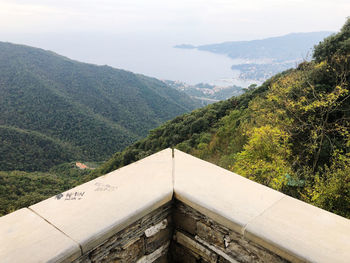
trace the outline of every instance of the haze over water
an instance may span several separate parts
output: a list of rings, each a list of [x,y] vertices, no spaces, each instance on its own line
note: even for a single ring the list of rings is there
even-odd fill
[[[117,68],[131,71],[160,79],[185,82],[189,84],[208,83],[218,84],[225,86],[234,84],[239,85],[245,85],[245,81],[233,80],[231,79],[239,74],[231,69],[231,66],[242,62],[242,60],[233,60],[223,55],[214,54],[209,52],[199,51],[195,49],[184,49],[174,48],[175,45],[183,43],[173,41],[157,36],[148,36],[147,38],[140,36],[121,35],[119,36],[87,34],[75,35],[66,34],[64,35],[26,36],[18,37],[10,37],[11,41],[51,50],[60,54],[79,61],[102,65],[108,65]],[[228,78],[232,80],[227,82]]]

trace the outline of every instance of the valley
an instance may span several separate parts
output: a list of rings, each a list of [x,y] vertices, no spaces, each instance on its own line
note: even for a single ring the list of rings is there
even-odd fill
[[[105,66],[98,66],[77,62],[46,51],[1,42],[2,51],[1,78],[1,164],[4,171],[0,172],[0,213],[4,214],[29,205],[141,159],[165,148],[175,148],[211,162],[247,178],[291,196],[345,217],[349,218],[349,170],[350,164],[349,145],[349,107],[350,103],[349,86],[349,58],[350,19],[338,33],[326,38],[315,47],[311,60],[272,76],[261,85],[252,85],[244,89],[234,86],[227,88],[206,84],[190,85],[174,81],[164,81]],[[80,169],[75,162],[102,161],[90,169]],[[199,99],[211,101],[220,100],[199,109]],[[224,100],[227,89],[237,95]]]
[[[59,55],[52,52],[26,46],[0,42],[0,170],[45,171],[58,164],[75,160],[90,161],[103,161],[116,151],[120,150],[146,135],[149,130],[178,115],[192,110],[201,105],[183,93],[169,87],[159,80],[106,66],[99,66],[78,62]]]

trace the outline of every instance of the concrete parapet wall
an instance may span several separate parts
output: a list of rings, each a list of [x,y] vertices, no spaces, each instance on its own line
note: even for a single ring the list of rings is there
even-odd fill
[[[212,262],[216,263],[231,262],[350,262],[350,221],[346,219],[292,198],[209,163],[176,150],[173,157],[171,149],[167,149],[158,153],[27,208],[22,209],[0,218],[0,262],[8,263],[27,262],[70,262],[79,263],[106,262],[137,262],[141,263],[162,262]]]
[[[0,263],[63,262],[131,262],[156,262],[168,249],[170,238],[164,240],[171,227],[169,202],[172,201],[173,194],[172,171],[172,151],[168,149],[79,186],[27,208],[15,212],[0,218]],[[167,209],[162,211],[165,204]]]
[[[268,250],[286,260],[293,262],[350,262],[350,220],[336,215],[288,196],[209,163],[175,150],[174,192],[175,198],[219,224],[241,235],[244,239]]]

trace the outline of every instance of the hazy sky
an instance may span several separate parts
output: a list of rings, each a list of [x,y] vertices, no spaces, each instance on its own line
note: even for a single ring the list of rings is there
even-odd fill
[[[337,31],[344,24],[346,17],[350,15],[350,0],[344,0],[207,0],[94,0],[0,0],[0,33],[4,36],[26,34],[64,33],[90,33],[97,32],[101,34],[137,34],[164,35],[177,41],[197,44],[233,40],[252,39],[286,34],[292,32],[329,31]]]
[[[207,82],[230,78],[232,74],[230,67],[232,63],[227,57],[199,52],[173,49],[173,45],[185,43],[197,45],[239,40],[249,40],[287,34],[293,32],[338,31],[350,14],[350,0],[181,0],[19,0],[0,0],[0,41],[4,41],[44,48],[79,61],[102,65],[108,65],[163,79],[180,80],[190,83]]]

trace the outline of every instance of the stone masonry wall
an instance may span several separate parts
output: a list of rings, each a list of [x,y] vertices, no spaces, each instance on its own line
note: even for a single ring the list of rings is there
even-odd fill
[[[142,218],[108,239],[97,247],[86,253],[78,259],[73,262],[76,263],[105,263],[109,262],[122,263],[130,262],[147,263],[163,263],[167,262],[167,254],[173,229],[172,228],[172,218],[171,216],[172,204],[168,203]]]
[[[109,262],[122,263],[130,263],[134,262],[141,263],[166,263],[171,262],[178,263],[200,263],[255,262],[288,262],[275,254],[258,245],[244,239],[242,235],[231,230],[215,222],[206,216],[177,200],[175,200],[145,216],[105,241],[97,247],[86,253],[73,263],[105,263]]]
[[[238,262],[288,262],[275,254],[258,245],[244,239],[242,235],[231,230],[217,223],[190,207],[179,201],[175,201],[173,214],[174,226],[174,230],[173,241],[171,245],[170,251],[172,262],[192,263],[201,262],[215,263]]]

